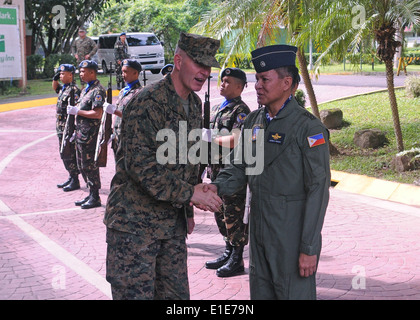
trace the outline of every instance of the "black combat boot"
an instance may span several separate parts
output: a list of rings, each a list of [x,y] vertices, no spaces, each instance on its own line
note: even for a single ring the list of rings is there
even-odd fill
[[[221,267],[227,262],[230,257],[232,252],[232,248],[233,248],[229,242],[226,242],[226,248],[223,254],[218,258],[214,260],[206,262],[206,264],[205,265],[207,269],[217,269]]]
[[[73,177],[69,176],[68,180],[63,183],[59,184],[57,184],[58,189],[59,188],[63,188],[69,184],[71,182],[72,178]]]
[[[75,205],[78,206],[80,206],[89,200],[90,196],[89,194],[88,196],[81,200],[77,201],[75,201]]]
[[[233,247],[232,253],[229,259],[223,266],[218,269],[217,270],[216,275],[219,277],[230,277],[238,275],[243,273],[244,271],[244,267],[243,254],[244,246],[235,246],[237,247]]]
[[[84,209],[88,209],[98,207],[102,206],[101,205],[101,201],[99,195],[99,190],[97,189],[91,189],[90,194],[88,200],[81,205],[81,208]]]
[[[72,191],[79,189],[80,189],[80,185],[78,176],[76,175],[71,177],[71,181],[64,187],[63,186],[63,191],[67,192]]]

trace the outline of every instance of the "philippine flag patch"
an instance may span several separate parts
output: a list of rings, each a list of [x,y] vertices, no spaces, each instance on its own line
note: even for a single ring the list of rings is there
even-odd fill
[[[319,133],[321,134],[318,134],[311,136],[307,138],[308,140],[309,145],[311,148],[317,146],[321,145],[326,143],[325,139],[323,135],[323,133]]]

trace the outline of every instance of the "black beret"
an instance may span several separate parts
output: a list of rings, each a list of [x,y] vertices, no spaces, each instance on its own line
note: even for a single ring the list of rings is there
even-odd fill
[[[221,77],[223,80],[223,77],[228,76],[237,78],[241,80],[245,83],[247,83],[247,78],[245,72],[238,68],[227,68],[222,71]]]
[[[82,61],[79,65],[79,68],[88,68],[93,69],[97,71],[98,69],[98,65],[95,61],[91,60],[86,60]]]
[[[140,63],[137,61],[133,59],[126,59],[122,61],[122,66],[125,66],[130,67],[140,72],[142,71],[142,67]]]
[[[76,70],[76,68],[71,64],[61,64],[58,69],[59,73],[61,71],[73,72],[73,74]]]
[[[282,67],[289,66],[295,66],[296,62],[296,57],[297,47],[286,45],[271,45],[273,46],[268,46],[257,49],[251,52],[253,65],[257,73],[263,72]]]

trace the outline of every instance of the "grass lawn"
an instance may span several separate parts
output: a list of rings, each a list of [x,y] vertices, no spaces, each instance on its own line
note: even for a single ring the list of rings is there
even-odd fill
[[[388,98],[388,92],[357,97],[345,100],[322,104],[319,106],[320,110],[326,109],[339,108],[343,111],[343,116],[346,124],[341,130],[331,130],[331,141],[343,155],[331,157],[331,169],[341,171],[365,175],[381,179],[411,184],[416,180],[420,179],[420,170],[399,173],[394,171],[391,167],[391,162],[394,156],[398,153],[396,143],[393,126],[391,110]],[[405,150],[420,147],[420,98],[411,98],[407,96],[405,90],[397,90],[397,96],[400,120],[402,129]],[[363,150],[353,144],[354,133],[359,130],[376,128],[386,132],[389,143],[387,146],[376,150]]]
[[[359,65],[352,65],[348,62],[345,66],[342,62],[341,64],[336,64],[321,66],[320,69],[320,74],[333,73],[358,73],[362,72],[366,73],[385,72],[385,64],[375,64],[372,71],[372,64],[362,64],[361,68],[359,63]],[[420,72],[420,65],[409,64],[405,70],[409,73],[416,72]],[[400,73],[402,75],[404,74],[404,70],[401,70]],[[397,71],[395,68],[395,74]]]
[[[28,88],[27,86],[28,95],[34,96],[48,94],[56,94],[52,89],[52,79],[38,79],[36,80],[28,80]],[[10,86],[2,96],[0,93],[0,104],[2,99],[4,99],[19,96],[21,89],[14,87],[10,88]],[[107,88],[109,80],[109,75],[98,74],[98,78],[103,86]],[[76,75],[76,84],[80,87],[79,75]],[[115,84],[115,74],[113,74],[113,84]]]

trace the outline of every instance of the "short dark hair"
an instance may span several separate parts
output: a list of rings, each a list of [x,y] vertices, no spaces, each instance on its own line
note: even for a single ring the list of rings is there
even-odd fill
[[[284,78],[284,77],[288,76],[292,78],[292,88],[299,84],[300,80],[300,78],[299,71],[297,67],[293,65],[289,66],[282,67],[275,69],[278,74],[280,78]]]

